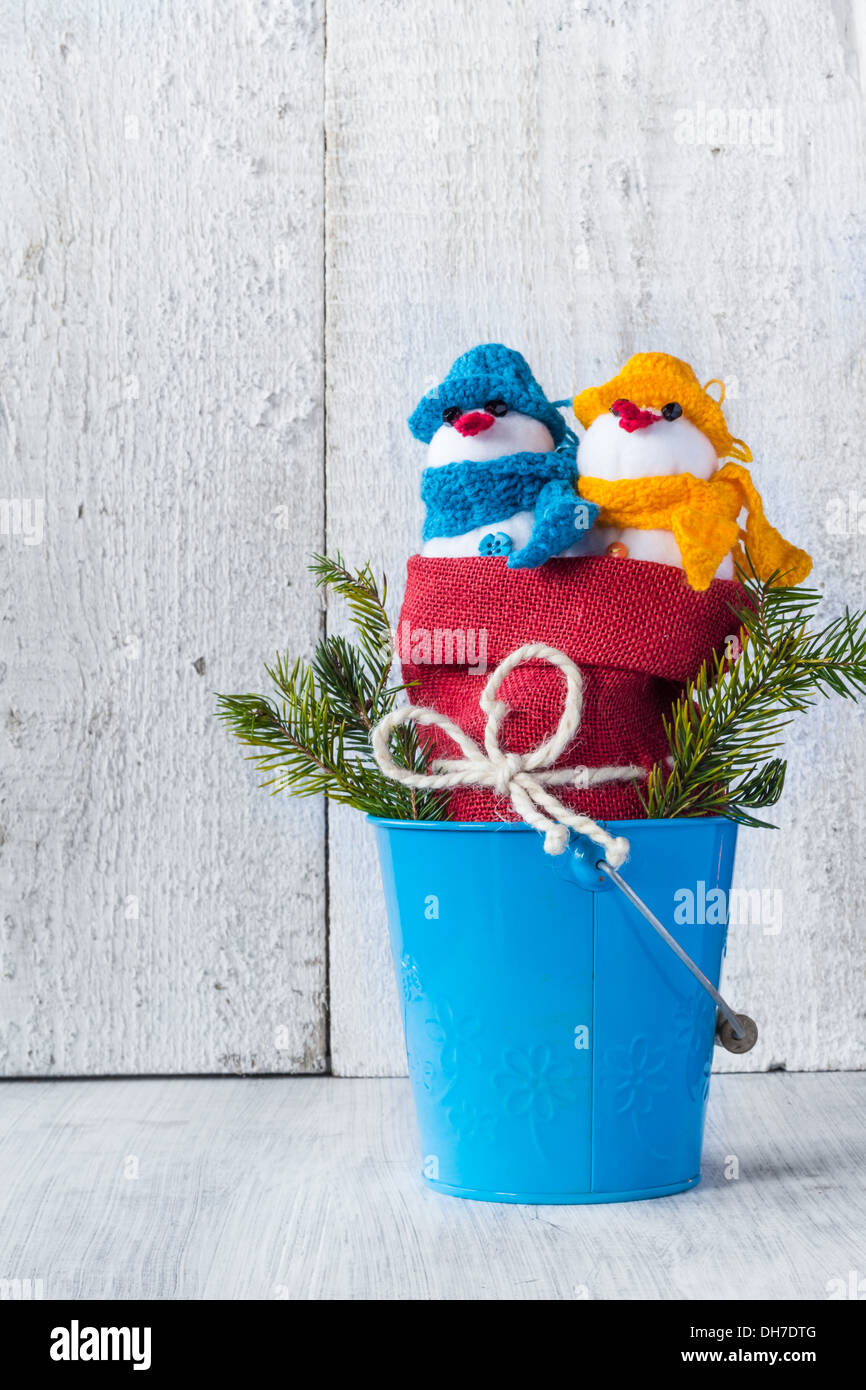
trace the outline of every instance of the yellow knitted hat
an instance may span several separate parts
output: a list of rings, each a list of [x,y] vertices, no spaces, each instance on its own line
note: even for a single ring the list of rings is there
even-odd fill
[[[713,379],[701,386],[692,368],[682,360],[664,353],[641,353],[633,356],[616,376],[601,386],[586,389],[574,398],[573,407],[578,420],[586,428],[618,399],[629,399],[637,406],[659,409],[671,402],[679,403],[686,418],[710,439],[720,459],[732,458],[751,463],[753,457],[747,445],[729,433],[721,407],[725,392],[723,382]],[[714,384],[720,387],[720,396],[714,397],[707,389]]]

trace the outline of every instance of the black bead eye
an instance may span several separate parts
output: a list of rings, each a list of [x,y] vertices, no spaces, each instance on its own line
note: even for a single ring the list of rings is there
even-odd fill
[[[502,417],[507,413],[508,409],[507,403],[500,398],[495,398],[485,403],[484,408],[485,411],[497,417]]]
[[[446,409],[442,413],[443,422],[450,425],[462,414],[461,408],[457,406],[453,406]]]
[[[680,403],[672,402],[665,405],[662,409],[661,413],[664,418],[669,421],[673,421],[681,417],[683,412]]]

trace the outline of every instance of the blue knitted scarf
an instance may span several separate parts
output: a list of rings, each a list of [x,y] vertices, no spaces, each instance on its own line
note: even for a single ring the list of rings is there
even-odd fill
[[[461,535],[482,525],[504,520],[518,512],[531,509],[535,514],[532,534],[526,547],[509,555],[507,563],[510,568],[532,568],[567,549],[595,521],[599,508],[577,496],[573,485],[577,479],[576,446],[571,440],[554,451],[539,453],[519,453],[488,461],[463,461],[423,470],[420,496],[427,507],[422,539]]]
[[[537,453],[519,453],[487,461],[464,461],[425,469],[422,474],[421,497],[427,509],[422,539],[463,534],[478,526],[504,519],[520,511],[533,509],[543,487],[551,480],[573,480],[577,477],[576,455],[571,450]]]

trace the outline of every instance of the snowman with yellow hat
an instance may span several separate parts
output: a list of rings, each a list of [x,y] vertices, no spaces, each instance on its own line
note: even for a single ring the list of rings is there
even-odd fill
[[[636,354],[608,383],[583,391],[574,398],[574,412],[586,432],[580,444],[579,495],[601,508],[597,523],[580,544],[580,553],[619,556],[680,566],[693,590],[706,590],[714,578],[732,579],[740,542],[744,541],[757,576],[766,580],[777,571],[786,586],[802,582],[812,568],[809,555],[785,541],[764,517],[762,501],[745,464],[753,460],[747,445],[730,434],[721,408],[725,387],[716,380],[701,386],[690,365],[663,352]],[[739,517],[746,510],[745,530],[740,528]],[[721,388],[718,396],[710,393],[712,385]]]

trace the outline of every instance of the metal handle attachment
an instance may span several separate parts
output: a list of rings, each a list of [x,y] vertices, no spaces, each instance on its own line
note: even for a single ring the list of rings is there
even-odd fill
[[[747,1015],[734,1012],[716,988],[649,908],[617,871],[610,866],[604,858],[596,860],[596,867],[617,887],[677,956],[716,1004],[722,1018],[718,1020],[716,1036],[721,1045],[731,1052],[740,1054],[750,1051],[757,1041],[758,1029],[754,1021]]]

